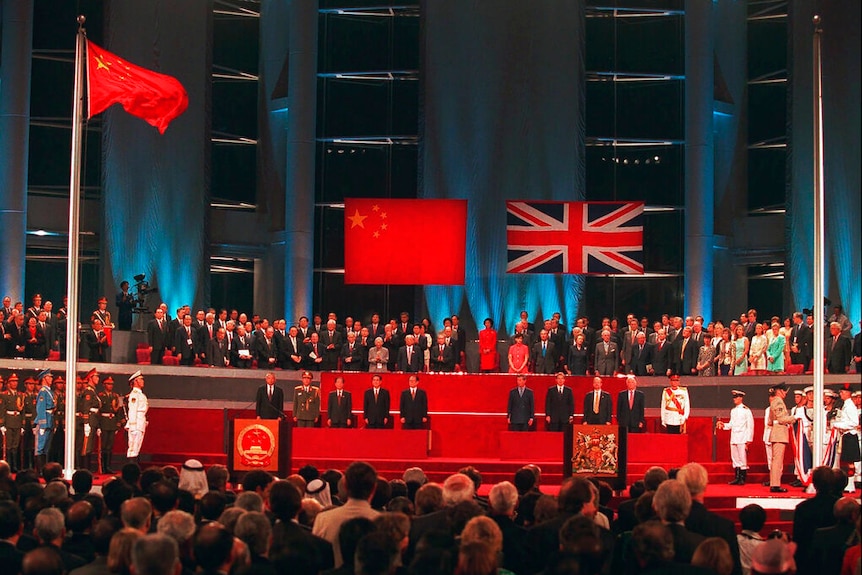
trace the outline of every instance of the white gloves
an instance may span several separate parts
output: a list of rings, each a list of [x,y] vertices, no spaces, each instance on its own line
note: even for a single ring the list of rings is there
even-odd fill
[[[84,432],[86,436],[90,436],[91,434],[91,427],[89,423],[85,423],[87,424],[84,424]]]
[[[99,428],[97,428],[96,433],[99,437],[101,434],[101,429]]]
[[[0,427],[0,433],[1,431],[4,435],[5,434],[7,430],[5,426],[1,426],[3,427]]]
[[[45,429],[43,428],[39,428],[38,431],[39,435],[42,436],[45,434]]]

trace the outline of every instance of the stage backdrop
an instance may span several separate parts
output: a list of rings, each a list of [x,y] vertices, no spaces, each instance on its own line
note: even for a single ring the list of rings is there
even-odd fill
[[[583,4],[545,0],[426,0],[422,2],[422,95],[420,127],[420,197],[469,199],[465,286],[429,286],[424,289],[431,321],[468,309],[479,326],[485,317],[495,318],[498,333],[511,332],[519,311],[525,308],[531,317],[549,317],[555,311],[561,312],[565,325],[573,325],[583,285],[578,276],[506,275],[506,199],[580,200],[584,198],[584,115]],[[446,222],[427,222],[431,229],[445,231]]]
[[[105,48],[134,64],[173,76],[183,84],[189,96],[188,110],[171,123],[164,135],[142,120],[128,114],[119,106],[113,106],[103,114],[103,168],[104,242],[106,286],[116,286],[125,279],[134,285],[133,275],[144,273],[151,285],[160,288],[159,299],[166,302],[171,313],[182,304],[200,305],[209,300],[208,230],[209,188],[212,4],[209,0],[190,2],[163,2],[156,0],[140,0],[133,2],[113,2],[106,10]]]

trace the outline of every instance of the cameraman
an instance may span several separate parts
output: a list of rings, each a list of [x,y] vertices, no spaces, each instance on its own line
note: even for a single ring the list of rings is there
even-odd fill
[[[133,319],[133,310],[135,303],[135,297],[129,291],[130,282],[123,280],[120,285],[120,292],[116,295],[115,302],[118,309],[118,321],[117,330],[130,331]]]

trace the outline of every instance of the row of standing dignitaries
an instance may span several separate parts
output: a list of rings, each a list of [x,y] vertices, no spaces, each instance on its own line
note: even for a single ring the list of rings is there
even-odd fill
[[[319,385],[314,385],[312,372],[304,371],[301,375],[301,384],[294,387],[293,406],[293,423],[298,427],[315,427],[321,424],[321,393]],[[402,429],[425,429],[429,421],[427,393],[419,385],[419,374],[410,374],[407,388],[401,392],[399,417]],[[382,374],[376,373],[372,376],[372,386],[363,393],[363,418],[367,429],[382,429],[392,426],[389,391],[382,386]],[[344,378],[337,376],[334,383],[335,389],[329,393],[327,406],[325,426],[333,428],[356,427],[357,423],[353,413],[352,394],[344,388]],[[284,392],[277,384],[275,374],[270,372],[265,375],[265,383],[258,388],[255,401],[257,419],[285,419]]]
[[[353,413],[352,394],[344,388],[344,379],[340,376],[336,377],[333,391],[329,392],[325,420],[321,416],[321,389],[313,383],[313,372],[303,371],[300,384],[294,388],[292,421],[298,427],[317,427],[345,428],[358,426]],[[548,389],[545,405],[545,426],[548,431],[563,431],[574,419],[575,408],[573,389],[566,384],[566,375],[561,372],[556,374],[556,383]],[[424,429],[429,422],[427,393],[419,387],[420,374],[409,374],[408,387],[400,393],[399,417],[402,429]],[[630,374],[626,379],[626,389],[618,393],[616,410],[618,424],[635,433],[645,431],[644,411],[645,399],[643,392],[637,389],[637,378]],[[526,386],[527,375],[517,375],[517,386],[510,391],[507,408],[507,422],[511,431],[527,431],[534,427],[535,409],[533,391]],[[382,386],[382,374],[376,373],[371,376],[371,387],[363,392],[363,418],[366,428],[386,428],[392,425],[390,410],[390,392]],[[670,381],[671,385],[664,390],[662,402],[662,423],[669,433],[679,433],[689,414],[688,391],[679,385],[679,376],[673,376]],[[285,399],[283,390],[276,384],[275,374],[270,372],[265,375],[265,384],[258,388],[255,400],[257,419],[285,419]],[[612,401],[609,393],[602,390],[602,377],[594,377],[592,390],[585,395],[583,402],[584,424],[610,424],[612,419]]]

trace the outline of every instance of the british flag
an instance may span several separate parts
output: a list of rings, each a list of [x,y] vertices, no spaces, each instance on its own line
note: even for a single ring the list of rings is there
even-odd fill
[[[643,202],[580,202],[508,201],[507,206],[507,245],[508,254],[507,273],[600,274],[643,274]]]

